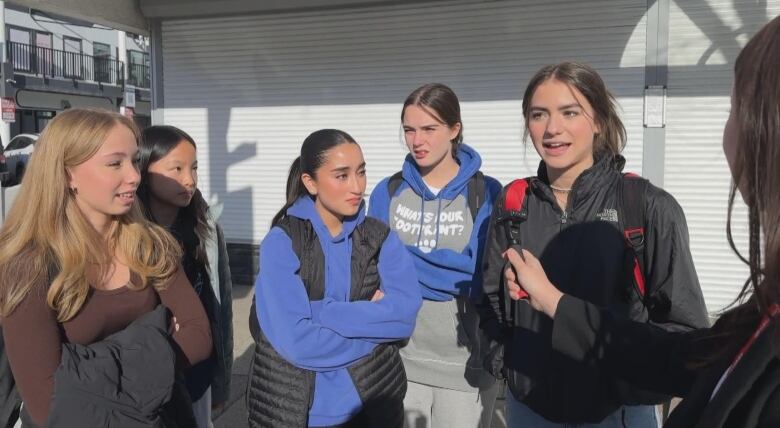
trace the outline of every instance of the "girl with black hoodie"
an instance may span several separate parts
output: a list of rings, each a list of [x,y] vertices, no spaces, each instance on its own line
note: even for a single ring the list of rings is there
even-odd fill
[[[209,359],[188,369],[186,380],[187,388],[193,403],[193,410],[198,428],[211,428],[212,410],[222,408],[229,398],[233,355],[232,302],[232,287],[226,245],[221,228],[216,220],[220,214],[207,205],[198,187],[198,167],[195,140],[182,130],[172,126],[157,125],[146,128],[142,133],[139,165],[141,180],[137,193],[142,203],[147,218],[165,228],[177,239],[183,250],[182,265],[210,320],[214,348]],[[221,205],[215,210],[221,212]]]
[[[514,215],[507,202],[517,198],[508,194],[513,185],[506,186],[494,207],[484,261],[483,286],[487,301],[482,327],[499,344],[489,364],[496,374],[507,378],[510,393],[507,398],[508,426],[558,427],[562,424],[590,424],[599,427],[656,427],[656,418],[653,406],[623,406],[627,404],[655,404],[667,398],[631,389],[610,374],[570,360],[551,348],[552,321],[522,300],[509,305],[503,281],[504,253],[511,245],[520,246],[540,256],[541,262],[562,290],[617,314],[657,325],[670,330],[688,330],[707,326],[707,314],[688,246],[688,237],[684,213],[671,195],[651,184],[635,187],[623,173],[624,159],[619,153],[625,145],[626,131],[616,111],[616,104],[597,72],[585,64],[567,62],[542,68],[530,81],[522,101],[526,130],[542,160],[536,177],[529,178],[522,207],[514,207],[528,217]],[[629,208],[644,211],[642,285],[634,277],[636,249],[627,244],[624,231]],[[621,190],[630,185],[640,194],[626,201]]]
[[[749,255],[741,259],[749,265],[750,276],[736,300],[739,304],[721,316],[712,328],[686,332],[668,332],[654,326],[623,319],[563,289],[553,274],[528,251],[523,251],[524,259],[513,249],[506,254],[515,270],[506,272],[507,289],[516,297],[522,289],[530,295],[530,305],[554,320],[552,348],[583,366],[597,366],[611,374],[627,379],[637,386],[684,397],[663,426],[670,428],[780,427],[780,317],[780,206],[780,179],[776,167],[780,161],[780,33],[780,17],[776,17],[749,41],[736,60],[730,115],[724,131],[723,146],[733,179],[730,194],[728,214],[730,220],[737,189],[748,205]],[[731,224],[729,220],[727,233],[731,247],[739,255],[731,237]]]

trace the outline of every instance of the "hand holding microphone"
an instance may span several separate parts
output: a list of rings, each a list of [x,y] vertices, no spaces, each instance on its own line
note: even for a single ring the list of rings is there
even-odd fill
[[[527,298],[534,309],[541,311],[554,318],[558,303],[563,295],[549,280],[539,260],[531,253],[523,249],[520,254],[515,248],[511,248],[502,254],[509,263],[509,267],[505,271],[505,283],[510,298],[517,300]]]

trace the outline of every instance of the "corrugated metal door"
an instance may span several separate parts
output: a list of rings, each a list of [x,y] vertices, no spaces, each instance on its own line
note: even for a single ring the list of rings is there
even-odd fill
[[[620,101],[631,140],[627,152],[630,170],[641,171],[646,1],[540,1],[440,2],[314,12],[167,21],[162,24],[162,46],[164,89],[164,122],[187,129],[199,144],[201,187],[207,196],[227,203],[221,221],[229,241],[257,243],[265,235],[271,218],[282,203],[287,170],[306,135],[319,128],[340,128],[352,134],[363,147],[369,170],[369,191],[378,180],[399,170],[405,151],[400,139],[400,106],[409,92],[423,83],[437,81],[450,85],[461,98],[466,142],[480,150],[484,159],[483,171],[506,183],[510,179],[535,173],[538,158],[532,147],[525,148],[522,142],[521,96],[528,79],[540,66],[568,59],[587,61],[598,69]]]
[[[747,270],[729,248],[726,238],[726,212],[730,175],[721,147],[723,129],[730,107],[729,99],[734,61],[739,51],[752,34],[771,18],[780,14],[780,0],[761,2],[749,0],[711,0],[700,2],[677,0],[670,9],[669,74],[665,176],[666,187],[680,202],[687,216],[691,239],[691,248],[709,310],[715,312],[725,307],[735,298],[747,277]],[[744,250],[747,241],[746,210],[738,195],[733,216],[735,222],[733,229],[735,239]]]

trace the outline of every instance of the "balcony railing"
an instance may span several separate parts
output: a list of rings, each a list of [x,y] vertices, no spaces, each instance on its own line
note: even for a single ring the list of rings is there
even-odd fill
[[[123,85],[124,64],[117,59],[108,57],[97,57],[75,52],[71,52],[14,42],[7,42],[7,55],[13,65],[15,71],[37,75],[49,78],[61,78],[106,83],[116,85]]]
[[[130,63],[128,67],[128,75],[127,84],[135,86],[141,88],[150,88],[150,74],[149,66],[142,64],[138,64]]]

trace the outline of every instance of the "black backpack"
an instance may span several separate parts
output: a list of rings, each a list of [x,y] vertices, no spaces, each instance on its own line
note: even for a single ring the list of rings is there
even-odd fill
[[[632,173],[624,173],[620,182],[618,205],[621,213],[621,221],[626,244],[633,252],[633,280],[635,288],[643,304],[647,309],[651,319],[656,314],[663,314],[668,313],[672,302],[664,292],[648,297],[646,288],[645,243],[646,219],[646,206],[645,193],[650,181]],[[524,201],[530,189],[530,177],[513,181],[507,188],[504,201],[504,214],[502,220],[511,222],[508,229],[508,239],[511,246],[521,246],[518,223],[525,221],[529,216]],[[521,290],[521,298],[527,298],[527,294]]]
[[[476,217],[481,205],[486,199],[486,192],[484,175],[478,170],[469,180],[467,186],[467,199],[470,212],[473,220],[476,220]],[[389,178],[387,187],[388,191],[388,197],[391,198],[393,197],[403,181],[402,171],[399,171]]]

